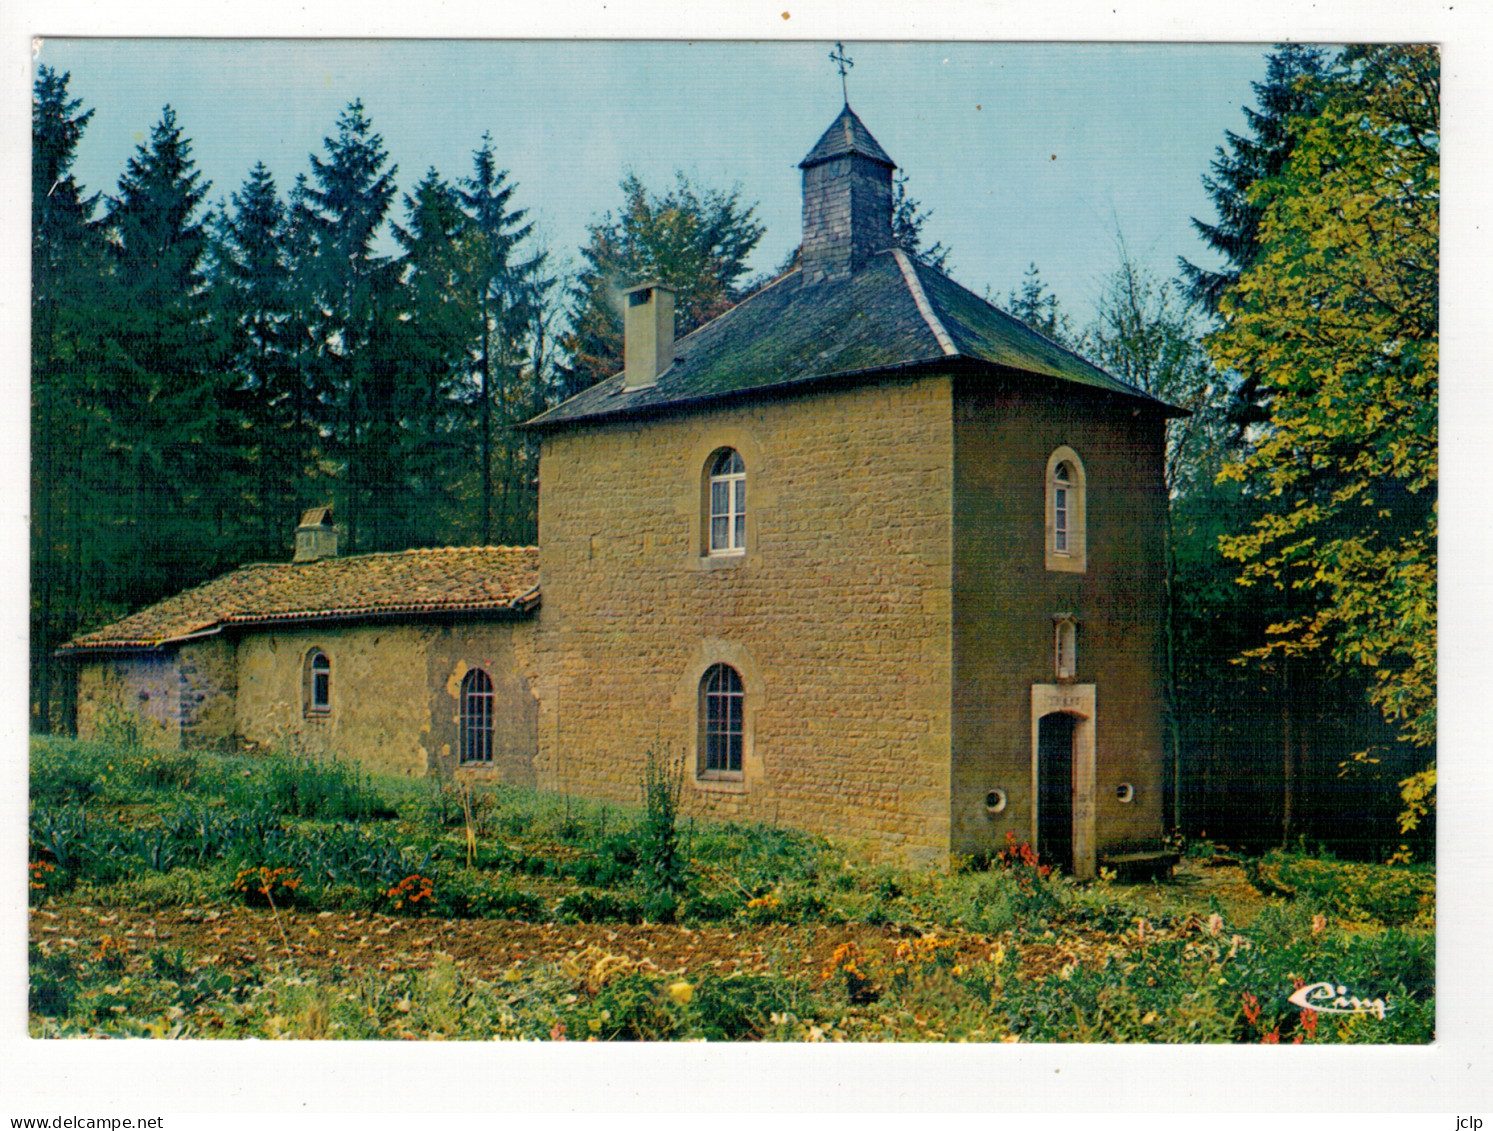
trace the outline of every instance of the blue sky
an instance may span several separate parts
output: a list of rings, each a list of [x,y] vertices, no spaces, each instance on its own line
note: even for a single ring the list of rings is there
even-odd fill
[[[486,130],[558,263],[573,262],[587,222],[620,202],[619,180],[629,169],[660,190],[680,168],[700,184],[740,188],[768,229],[751,266],[768,271],[798,243],[799,161],[838,112],[842,94],[827,42],[666,42],[64,39],[44,40],[36,61],[72,73],[72,92],[97,111],[80,147],[76,174],[90,190],[113,191],[126,161],[169,103],[175,108],[215,202],[239,188],[253,162],[263,160],[286,191],[352,99],[362,98],[398,169],[399,190],[408,192],[431,165],[449,178],[468,174],[473,150]],[[1212,263],[1190,228],[1189,217],[1214,218],[1199,179],[1227,129],[1243,129],[1242,104],[1255,104],[1250,82],[1263,78],[1266,44],[1024,44],[851,42],[850,103],[909,178],[910,192],[933,214],[926,234],[952,247],[951,274],[971,289],[1003,299],[1031,262],[1082,322],[1117,258],[1117,232],[1141,261],[1160,277],[1174,276],[1178,255]]]

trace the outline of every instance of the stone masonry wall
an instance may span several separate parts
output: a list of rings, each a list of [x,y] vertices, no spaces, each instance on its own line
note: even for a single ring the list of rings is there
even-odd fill
[[[176,749],[180,742],[180,680],[172,653],[143,653],[126,655],[82,658],[78,661],[77,732],[80,738],[90,741],[124,737],[130,727],[147,748]]]
[[[951,384],[941,376],[632,423],[595,425],[554,434],[543,442],[540,505],[542,603],[535,645],[541,710],[538,784],[553,789],[636,802],[645,754],[651,748],[686,758],[686,809],[868,838],[914,859],[941,859],[948,851],[950,647]],[[715,662],[731,663],[746,686],[745,763],[741,781],[706,781],[698,772],[699,684]],[[706,556],[705,471],[712,454],[729,445],[744,456],[748,486],[746,554],[725,560]]]
[[[243,740],[267,746],[297,747],[315,754],[353,758],[370,770],[392,774],[416,775],[457,769],[459,693],[462,678],[473,665],[487,669],[494,686],[494,762],[478,771],[520,784],[532,784],[537,705],[524,674],[532,625],[530,620],[480,623],[307,627],[246,635],[239,643],[239,688],[236,725]],[[305,658],[314,647],[323,650],[331,661],[331,709],[323,715],[306,711]]]
[[[1031,834],[1031,686],[1055,683],[1053,613],[1066,610],[1079,616],[1076,684],[1095,684],[1096,842],[1099,851],[1162,832],[1163,743],[1162,724],[1163,512],[1162,421],[1113,408],[970,380],[959,385],[955,413],[954,694],[952,827],[955,851],[972,852],[1001,845],[1008,829],[1025,841]],[[1085,573],[1052,572],[1044,565],[1044,505],[1048,457],[1061,444],[1076,450],[1087,473],[1087,568]],[[1007,792],[1007,808],[994,816],[985,811],[984,794],[995,787]],[[1134,801],[1122,805],[1115,793],[1121,781],[1134,785]]]
[[[232,744],[235,735],[237,675],[236,649],[232,640],[217,636],[182,646],[175,655],[179,682],[181,746],[189,748],[222,747]]]

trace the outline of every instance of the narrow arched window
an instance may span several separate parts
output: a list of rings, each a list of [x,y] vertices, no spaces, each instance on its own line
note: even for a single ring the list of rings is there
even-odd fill
[[[1054,470],[1054,537],[1053,548],[1056,553],[1068,554],[1069,510],[1072,474],[1070,464],[1061,461]]]
[[[746,545],[746,468],[741,456],[736,450],[727,448],[717,453],[712,459],[708,481],[709,503],[709,553],[715,555],[744,553]]]
[[[1074,450],[1064,445],[1050,455],[1046,468],[1045,539],[1044,557],[1047,570],[1063,572],[1086,572],[1086,476],[1082,462]]]
[[[701,772],[705,774],[737,774],[741,773],[744,726],[744,689],[740,674],[727,664],[715,664],[706,671],[701,681]]]
[[[303,676],[303,698],[305,711],[308,715],[329,714],[331,709],[331,662],[326,653],[319,649],[313,649],[306,654]]]
[[[493,684],[487,673],[479,668],[473,668],[463,679],[460,690],[460,764],[487,763],[492,762],[493,730]]]
[[[1057,679],[1062,680],[1077,678],[1077,622],[1075,617],[1068,613],[1054,614],[1054,657],[1055,675]]]

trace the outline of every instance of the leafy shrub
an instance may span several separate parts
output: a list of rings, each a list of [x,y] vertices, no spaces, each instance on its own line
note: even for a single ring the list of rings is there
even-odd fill
[[[567,875],[581,883],[604,887],[622,886],[632,883],[640,868],[640,848],[637,836],[621,833],[614,833],[600,841],[594,850],[578,858],[565,869]]]
[[[255,784],[266,802],[280,813],[300,818],[343,819],[368,819],[375,810],[385,811],[385,807],[373,788],[368,775],[351,764],[335,759],[318,759],[302,752],[268,754]]]
[[[642,872],[655,889],[677,896],[685,891],[687,860],[680,847],[677,825],[684,770],[682,760],[668,758],[651,749],[646,756],[642,786],[644,816],[639,835],[639,849],[643,861]]]
[[[48,875],[49,886],[66,887],[81,879],[109,882],[129,872],[127,858],[131,851],[122,843],[120,827],[91,817],[81,804],[58,807],[37,806],[33,808],[29,825],[30,855],[32,859],[48,861],[58,870]]]
[[[53,740],[33,742],[30,771],[30,793],[33,801],[53,804],[84,803],[100,792],[99,769],[95,752],[79,743],[66,743]]]
[[[444,879],[439,891],[442,908],[451,916],[488,919],[508,919],[532,921],[543,917],[544,904],[537,896],[506,883],[492,883],[465,872],[458,872]]]
[[[225,890],[231,890],[232,873],[219,866],[215,868],[199,868],[188,865],[176,867],[168,873],[145,872],[129,875],[102,889],[93,897],[110,906],[145,909],[207,905],[221,900]]]
[[[744,906],[741,895],[733,892],[717,892],[708,894],[696,893],[683,900],[676,911],[677,918],[682,921],[716,921],[733,918]]]
[[[93,730],[96,741],[101,745],[124,750],[138,749],[143,744],[137,716],[115,703],[111,702],[105,704],[94,717]]]
[[[136,758],[127,760],[126,765],[137,786],[150,790],[176,790],[189,791],[199,782],[201,767],[195,754],[149,751]]]
[[[763,1039],[772,1028],[772,1015],[796,1009],[798,1005],[792,984],[773,976],[737,973],[721,977],[702,977],[694,985],[691,1006],[692,1035],[711,1040],[735,1041]]]
[[[1434,909],[1435,873],[1425,866],[1395,866],[1325,860],[1276,850],[1266,855],[1250,873],[1255,886],[1307,897],[1315,906],[1348,919],[1376,921],[1389,925],[1405,924],[1430,915]]]
[[[70,953],[59,951],[44,953],[33,945],[30,952],[28,997],[30,1011],[43,1016],[60,1017],[68,1013],[79,990],[78,977],[80,971],[78,962]]]
[[[611,921],[621,921],[633,924],[643,922],[646,912],[645,904],[638,898],[606,892],[583,889],[568,893],[559,900],[555,909],[556,918],[562,921],[593,923]]]
[[[613,979],[600,989],[580,1014],[584,1027],[577,1026],[576,1037],[593,1035],[602,1040],[658,1041],[675,1037],[682,1028],[681,1012],[655,977],[639,972],[630,972]]]
[[[33,905],[43,901],[51,891],[59,889],[62,885],[56,865],[47,860],[33,860],[28,863],[28,902]]]

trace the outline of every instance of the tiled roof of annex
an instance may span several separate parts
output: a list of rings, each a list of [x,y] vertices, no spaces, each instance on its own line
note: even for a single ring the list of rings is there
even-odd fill
[[[437,548],[326,558],[306,563],[252,563],[150,606],[106,627],[78,636],[59,649],[59,655],[155,649],[228,628],[314,623],[427,614],[476,613],[503,616],[525,614],[538,604],[538,547],[489,546]]]

